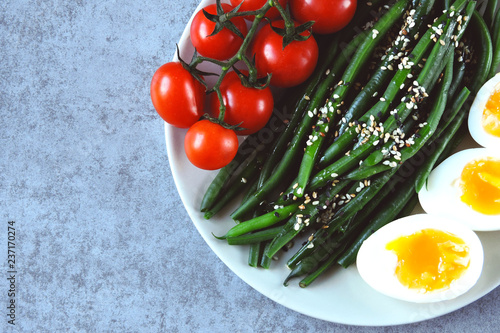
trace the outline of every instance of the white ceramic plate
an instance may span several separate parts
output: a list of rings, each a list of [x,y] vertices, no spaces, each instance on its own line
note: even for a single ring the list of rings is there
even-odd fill
[[[247,262],[248,248],[243,246],[229,246],[223,241],[215,239],[212,234],[222,235],[235,223],[227,216],[236,206],[230,208],[207,221],[199,211],[200,203],[206,189],[216,173],[200,170],[190,164],[184,153],[183,142],[186,130],[174,128],[166,124],[165,128],[168,157],[177,189],[190,217],[203,238],[219,258],[236,274],[250,286],[279,304],[306,315],[331,322],[354,325],[377,326],[395,325],[415,322],[437,317],[456,310],[473,302],[489,292],[500,284],[500,232],[478,233],[485,251],[484,268],[478,283],[467,293],[453,300],[430,304],[414,304],[389,298],[373,290],[360,277],[354,265],[346,269],[341,268],[333,269],[304,290],[298,287],[298,279],[292,280],[287,288],[282,284],[289,271],[285,265],[287,257],[272,263],[270,270],[258,269],[248,266]],[[179,42],[182,57],[189,61],[193,53],[193,49],[189,40],[189,22]],[[195,12],[214,1],[210,0],[203,0]]]

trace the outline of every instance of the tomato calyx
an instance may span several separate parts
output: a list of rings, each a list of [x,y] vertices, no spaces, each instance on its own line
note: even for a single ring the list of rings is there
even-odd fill
[[[267,76],[258,78],[256,70],[251,70],[255,68],[255,64],[250,68],[248,76],[246,75],[237,68],[233,66],[233,69],[236,73],[240,79],[243,86],[247,88],[253,88],[261,90],[266,89],[270,84],[272,73],[268,74]],[[253,63],[255,63],[255,59],[254,57]]]
[[[181,58],[179,49],[178,44],[176,44],[177,52],[177,58],[180,63],[181,63],[182,67],[186,70],[199,82],[208,90],[208,86],[204,79],[205,76],[217,76],[218,74],[199,70],[195,61],[198,57],[198,55],[196,49],[194,50],[194,54],[192,59],[191,64],[189,64]]]
[[[214,31],[208,36],[214,36],[225,28],[226,28],[235,34],[242,39],[246,38],[241,31],[236,27],[234,23],[229,20],[235,16],[239,16],[241,15],[236,13],[241,6],[241,4],[237,6],[228,12],[225,13],[220,0],[216,1],[217,14],[212,14],[208,13],[205,9],[202,9],[203,13],[207,19],[215,23]]]
[[[280,28],[272,25],[273,22],[267,19],[269,23],[271,29],[279,35],[283,37],[283,49],[293,41],[305,41],[312,36],[312,27],[315,22],[311,21],[306,22],[297,26],[296,27],[294,23],[290,18],[290,22],[285,19],[285,28]],[[303,34],[308,30],[309,34]]]
[[[212,117],[208,114],[204,114],[200,119],[201,120],[208,120],[213,123],[217,124],[226,129],[232,130],[235,131],[241,131],[246,129],[241,127],[240,126],[242,123],[231,125],[227,123],[222,120],[223,116],[218,118]],[[220,113],[223,115],[223,112]]]

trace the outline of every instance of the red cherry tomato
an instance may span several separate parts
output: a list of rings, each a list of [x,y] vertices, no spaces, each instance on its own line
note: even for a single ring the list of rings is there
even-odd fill
[[[214,30],[216,24],[206,18],[202,10],[200,10],[193,19],[190,29],[190,36],[192,44],[197,50],[200,55],[214,59],[221,60],[225,60],[230,58],[236,54],[243,42],[243,39],[228,29],[224,28],[216,34],[212,36],[210,36]],[[245,37],[248,31],[245,21],[242,17],[236,17],[230,20]],[[214,4],[204,8],[205,11],[211,14],[217,14],[216,5]],[[235,8],[227,4],[223,3],[222,7],[225,13]]]
[[[176,127],[183,128],[191,127],[203,114],[204,105],[205,87],[198,81],[178,62],[171,62],[163,65],[157,70],[153,76],[150,88],[150,92],[153,105],[160,116],[168,123]]]
[[[259,9],[263,7],[267,0],[230,0],[231,5],[236,6],[243,2],[238,12],[249,11],[254,11]],[[265,16],[272,20],[280,17],[279,11],[274,7],[268,10]],[[286,8],[287,2],[289,0],[279,0],[280,5],[284,8]],[[251,16],[246,18],[252,20],[253,20],[254,16]]]
[[[238,140],[237,136],[233,130],[227,129],[218,124],[205,119],[197,122],[187,130],[184,142],[184,146],[187,157],[192,164],[199,168],[207,170],[214,170],[222,168],[230,162],[236,154],[238,149]]]
[[[273,111],[274,105],[273,95],[269,87],[261,89],[245,87],[236,72],[232,71],[225,76],[220,86],[220,89],[226,109],[224,116],[224,121],[231,125],[238,125],[245,130],[235,131],[239,135],[248,135],[256,132],[266,125]],[[220,104],[217,94],[212,94],[210,101],[210,109],[214,117],[218,117]],[[242,72],[246,75],[248,73]]]
[[[290,87],[295,86],[305,81],[313,72],[317,63],[318,57],[318,46],[316,41],[312,35],[306,41],[293,41],[283,49],[283,37],[276,33],[268,24],[261,29],[255,36],[251,49],[251,54],[255,56],[257,72],[259,76],[265,76],[272,72],[271,85],[279,87]],[[284,28],[284,21],[280,20],[272,23],[274,27]],[[310,34],[307,30],[301,34],[306,35]]]
[[[290,0],[289,4],[292,16],[297,22],[304,23],[310,21],[315,21],[312,29],[314,33],[323,34],[328,34],[339,31],[349,23],[353,17],[355,13],[357,5],[357,0]]]

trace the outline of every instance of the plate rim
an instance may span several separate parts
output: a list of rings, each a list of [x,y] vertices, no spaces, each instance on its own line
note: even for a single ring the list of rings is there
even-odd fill
[[[186,210],[191,220],[202,237],[209,247],[226,266],[238,277],[251,287],[264,296],[285,307],[302,314],[314,318],[334,323],[347,325],[380,327],[381,326],[391,326],[415,323],[439,317],[455,311],[472,303],[487,294],[500,285],[500,275],[496,283],[482,289],[481,292],[473,297],[468,296],[466,301],[460,302],[452,300],[451,305],[445,309],[441,309],[432,314],[421,317],[416,317],[412,320],[393,320],[387,321],[381,320],[377,322],[369,321],[342,320],[341,318],[315,314],[313,311],[285,302],[286,298],[281,297],[281,292],[270,293],[263,289],[257,282],[252,280],[239,269],[240,263],[236,263],[228,259],[222,252],[220,247],[216,246],[212,234],[205,233],[200,222],[205,222],[200,220],[200,216],[194,210],[190,208],[190,201],[183,189],[183,181],[177,176],[180,172],[178,162],[178,158],[175,154],[175,148],[171,139],[177,135],[181,135],[188,130],[175,128],[164,122],[164,126],[167,154],[169,164],[177,191]],[[189,27],[195,14],[203,7],[216,1],[212,0],[202,0],[198,5],[187,23],[178,43],[181,54],[184,49],[185,42],[189,40]],[[173,61],[177,60],[177,53],[174,54]],[[291,286],[285,287],[281,286],[281,288],[287,288],[296,289]],[[355,270],[354,265],[347,269]],[[301,290],[314,289],[310,287]],[[224,248],[230,245],[223,244]],[[260,269],[259,272],[264,273]],[[201,170],[199,171],[208,174]],[[402,301],[396,301],[400,302],[407,303]]]

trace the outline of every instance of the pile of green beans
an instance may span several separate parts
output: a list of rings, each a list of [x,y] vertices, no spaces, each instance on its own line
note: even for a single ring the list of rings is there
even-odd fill
[[[274,115],[267,127],[246,139],[233,162],[220,171],[208,188],[200,208],[208,220],[233,200],[243,200],[230,215],[237,224],[218,238],[230,245],[245,245],[249,247],[249,266],[269,268],[273,257],[292,248],[294,242],[302,242],[302,246],[288,259],[287,264],[291,271],[284,284],[297,277],[302,277],[299,285],[304,288],[335,264],[346,268],[354,262],[361,243],[375,231],[396,218],[410,214],[417,202],[417,192],[424,186],[433,167],[452,153],[461,140],[466,129],[466,119],[471,102],[479,89],[494,73],[500,62],[500,16],[497,1],[489,0],[481,17],[475,1],[397,0],[386,6],[382,1],[359,1],[357,14],[349,26],[339,34],[321,38],[322,55],[315,72],[306,84],[283,93],[281,107],[294,111],[287,118],[282,111]]]

